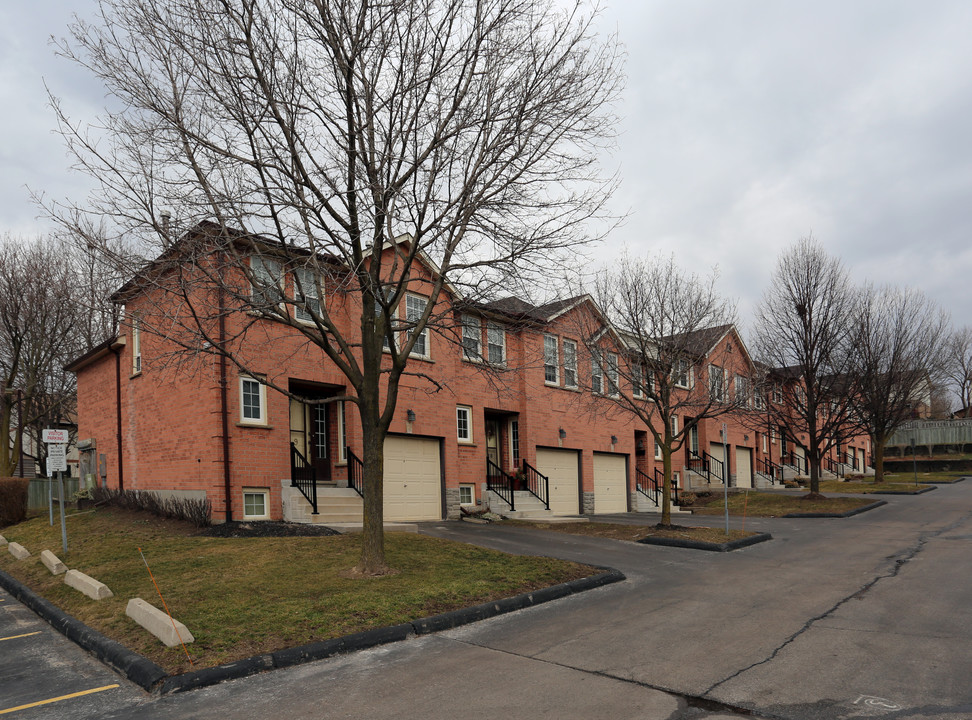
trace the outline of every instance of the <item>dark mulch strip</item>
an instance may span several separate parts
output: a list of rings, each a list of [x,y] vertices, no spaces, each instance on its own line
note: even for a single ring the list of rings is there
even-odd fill
[[[772,539],[772,535],[768,533],[762,533],[726,542],[718,543],[686,539],[673,538],[660,536],[648,536],[636,541],[642,544],[656,545],[721,552],[728,552]]]
[[[231,521],[209,527],[202,530],[197,534],[204,536],[226,538],[284,537],[306,537],[339,535],[340,533],[328,527],[308,524],[273,521]]]
[[[781,516],[784,518],[848,518],[874,509],[887,504],[887,502],[882,500],[841,513],[812,512],[804,513],[791,513]]]
[[[914,490],[884,490],[874,491],[870,494],[879,495],[919,495],[937,489],[936,485]]]

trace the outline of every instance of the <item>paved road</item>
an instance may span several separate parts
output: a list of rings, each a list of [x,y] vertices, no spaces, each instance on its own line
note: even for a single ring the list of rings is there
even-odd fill
[[[772,532],[775,540],[726,555],[463,523],[429,523],[422,532],[516,552],[527,551],[616,567],[629,577],[625,582],[444,633],[161,699],[145,695],[119,679],[120,688],[18,713],[13,717],[200,718],[215,716],[313,718],[496,718],[532,716],[566,718],[716,719],[749,716],[795,720],[881,718],[900,720],[972,719],[972,480],[919,496],[889,497],[886,507],[849,519],[751,519],[746,527]],[[76,652],[61,656],[72,672],[104,670]],[[655,518],[627,516],[627,521],[650,522]],[[719,519],[695,518],[698,523],[717,524]]]

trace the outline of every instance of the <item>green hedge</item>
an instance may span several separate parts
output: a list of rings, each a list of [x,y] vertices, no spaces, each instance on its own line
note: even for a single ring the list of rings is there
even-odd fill
[[[6,477],[0,479],[0,527],[4,527],[22,522],[26,519],[29,480],[25,478],[14,478]]]

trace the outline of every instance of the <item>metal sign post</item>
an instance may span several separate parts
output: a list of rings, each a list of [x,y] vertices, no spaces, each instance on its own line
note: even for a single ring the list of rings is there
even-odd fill
[[[916,488],[918,487],[917,474],[916,449],[916,438],[910,438],[912,448],[913,460],[913,464],[914,480]]]
[[[66,443],[68,439],[68,433],[64,430],[56,430],[44,429],[42,435],[43,441],[48,444],[47,467],[47,473],[49,477],[56,471],[58,480],[60,513],[62,536],[62,547],[65,554],[68,548],[66,528],[65,511],[64,486],[62,472],[67,469],[66,456]],[[51,526],[54,520],[51,516]]]
[[[729,460],[727,446],[727,423],[723,423],[720,434],[722,438],[724,454],[723,455],[724,504],[725,510],[725,531],[728,539],[729,533],[729,517],[728,502]]]

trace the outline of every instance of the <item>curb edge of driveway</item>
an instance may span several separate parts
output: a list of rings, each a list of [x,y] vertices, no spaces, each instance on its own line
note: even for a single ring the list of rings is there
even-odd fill
[[[510,597],[404,623],[254,656],[230,663],[173,676],[167,675],[160,666],[91,628],[52,604],[0,569],[0,585],[31,610],[70,640],[143,689],[162,695],[192,690],[274,669],[278,669],[404,640],[411,635],[424,635],[479,621],[625,580],[626,576],[615,568],[600,567],[601,573]]]
[[[871,494],[878,495],[920,495],[938,489],[937,485],[929,485],[925,487],[917,490],[885,490],[875,491]]]
[[[784,518],[847,518],[872,510],[887,504],[887,501],[881,500],[848,511],[844,513],[792,513],[780,516]]]
[[[759,533],[759,534],[722,543],[715,543],[686,539],[682,540],[671,538],[649,536],[635,541],[640,544],[684,548],[720,552],[728,552],[773,539],[770,533]]]

